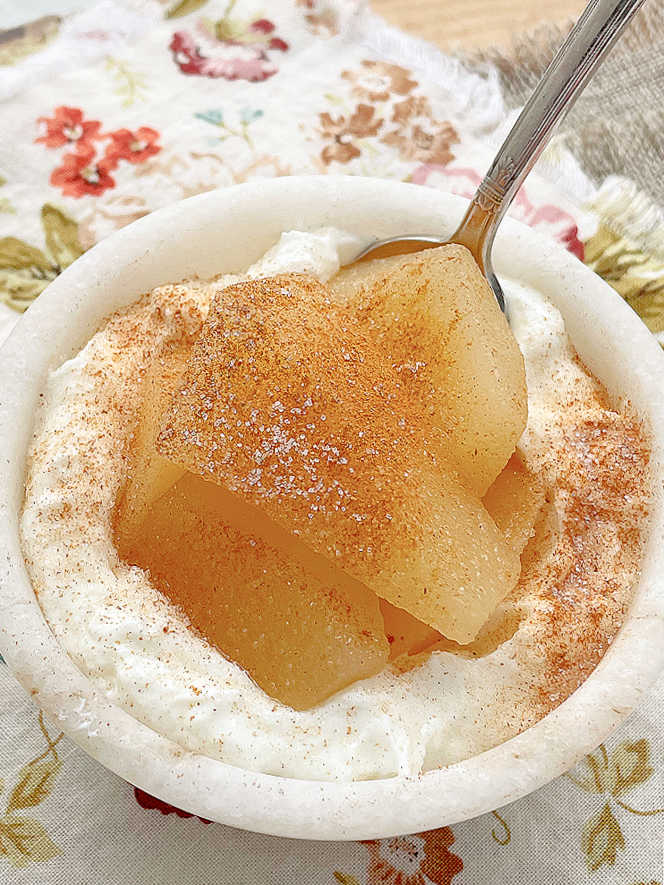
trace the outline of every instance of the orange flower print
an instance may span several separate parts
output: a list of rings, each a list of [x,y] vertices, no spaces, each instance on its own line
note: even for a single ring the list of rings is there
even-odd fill
[[[86,195],[98,196],[108,189],[115,187],[115,180],[109,173],[117,166],[117,161],[110,158],[97,159],[93,148],[86,148],[73,153],[65,154],[62,160],[62,165],[56,168],[52,173],[50,179],[51,184],[61,188],[63,195],[78,198]]]
[[[410,76],[410,72],[401,66],[377,61],[365,60],[361,63],[362,69],[358,71],[344,71],[341,76],[352,84],[351,93],[359,99],[373,102],[387,101],[391,95],[404,96],[411,92],[418,84]]]
[[[463,863],[460,857],[448,850],[455,840],[452,831],[448,826],[425,833],[368,841],[369,861],[367,872],[367,885],[428,885],[429,881],[435,885],[451,885],[453,877],[463,870]]]
[[[449,147],[459,140],[456,131],[448,121],[438,122],[433,119],[431,108],[427,98],[411,96],[394,105],[391,121],[396,126],[393,130],[382,137],[383,143],[396,148],[403,160],[437,164],[443,166],[455,158]]]
[[[350,117],[340,116],[334,120],[328,112],[320,113],[321,134],[331,142],[323,148],[321,155],[323,162],[327,165],[334,161],[346,163],[362,154],[360,150],[354,142],[354,138],[364,138],[376,135],[384,120],[375,118],[375,108],[366,104],[359,104]]]
[[[60,164],[50,174],[50,184],[60,188],[64,196],[80,198],[86,195],[99,196],[115,186],[115,178],[110,174],[123,161],[133,164],[143,163],[161,150],[158,132],[150,127],[142,126],[133,131],[126,128],[104,133],[100,132],[102,122],[83,119],[85,114],[80,109],[62,106],[55,109],[54,116],[50,118],[43,117],[37,122],[46,123],[46,133],[35,140],[52,149],[72,144],[75,150],[60,156]],[[108,143],[103,157],[97,152],[104,139]]]
[[[452,830],[448,827],[444,827],[421,834],[425,843],[425,858],[420,869],[434,885],[450,885],[454,877],[463,870],[463,863],[460,857],[449,850],[455,840]]]
[[[161,149],[157,142],[159,138],[159,132],[149,127],[141,127],[133,132],[128,129],[122,129],[109,133],[110,142],[106,149],[105,158],[114,161],[116,165],[119,160],[124,159],[134,164],[143,162],[158,153]]]
[[[73,144],[78,148],[91,145],[94,140],[99,138],[100,122],[93,120],[85,120],[81,110],[73,107],[61,106],[56,108],[52,118],[40,117],[37,121],[45,125],[45,133],[34,140],[38,143],[44,143],[49,149]]]
[[[424,96],[410,96],[394,104],[391,122],[397,124],[398,128],[402,128],[415,118],[425,119],[430,121],[432,112],[429,100]]]

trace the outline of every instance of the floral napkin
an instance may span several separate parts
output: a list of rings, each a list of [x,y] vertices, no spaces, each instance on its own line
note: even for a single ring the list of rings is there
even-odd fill
[[[492,63],[465,64],[387,26],[355,0],[173,0],[103,0],[67,17],[58,15],[58,0],[41,0],[44,17],[0,34],[0,96],[3,126],[0,138],[0,336],[4,334],[51,280],[95,242],[154,209],[199,192],[264,176],[336,172],[392,178],[471,196],[513,114],[504,75]],[[0,666],[0,883],[166,885],[277,885],[487,885],[496,883],[661,885],[664,817],[664,681],[618,733],[564,777],[524,799],[476,819],[427,833],[361,843],[308,843],[251,834],[201,820],[137,790],[88,758],[36,709],[4,665]],[[658,210],[633,182],[614,178],[600,182],[577,162],[564,137],[553,144],[516,199],[511,214],[555,238],[618,288],[656,333],[664,336],[664,262],[654,224],[639,226],[633,207],[642,207],[641,218],[658,219]]]

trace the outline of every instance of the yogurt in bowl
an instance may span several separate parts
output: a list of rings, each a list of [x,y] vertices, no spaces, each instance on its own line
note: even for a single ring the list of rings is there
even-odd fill
[[[562,705],[547,695],[544,680],[534,709],[537,655],[514,654],[520,631],[491,655],[472,661],[442,652],[398,679],[379,676],[351,687],[297,721],[286,708],[274,711],[241,671],[232,671],[229,690],[220,693],[219,682],[229,683],[228,660],[186,645],[193,637],[173,632],[172,667],[160,667],[144,678],[156,655],[136,641],[151,625],[125,617],[110,628],[121,652],[109,663],[108,619],[102,618],[89,575],[103,567],[103,537],[89,537],[88,593],[73,596],[51,570],[59,565],[42,552],[55,542],[36,517],[41,503],[66,504],[33,468],[33,494],[28,496],[22,533],[34,583],[57,640],[44,622],[26,573],[17,536],[35,404],[46,390],[40,427],[66,428],[74,406],[86,403],[80,391],[86,352],[58,370],[81,347],[109,313],[127,306],[147,289],[189,277],[242,272],[277,242],[284,231],[296,228],[308,235],[270,254],[270,272],[284,268],[331,273],[339,241],[332,235],[311,237],[321,226],[342,230],[342,260],[349,259],[369,229],[375,237],[451,230],[463,210],[463,200],[409,186],[359,179],[304,178],[257,183],[197,197],[144,219],[93,249],[57,280],[27,315],[6,346],[10,374],[2,418],[7,449],[13,453],[5,477],[9,492],[3,541],[10,559],[2,599],[2,652],[22,682],[85,749],[130,781],[182,808],[225,823],[276,834],[314,838],[368,838],[431,828],[466,818],[515,799],[564,770],[603,739],[657,673],[662,612],[661,587],[657,590],[657,539],[661,537],[661,488],[652,491],[640,580],[624,625],[595,670]],[[552,408],[563,408],[566,388],[592,393],[592,382],[574,361],[566,345],[560,315],[582,360],[605,386],[616,408],[628,407],[647,427],[650,452],[649,478],[661,476],[662,400],[654,380],[663,360],[657,344],[616,294],[568,254],[515,223],[508,223],[496,247],[496,261],[512,307],[512,322],[529,370],[531,421],[524,443],[527,454]],[[566,693],[581,681],[615,633],[632,589],[631,573],[641,556],[622,562],[615,612],[607,612],[594,657]],[[192,720],[183,673],[195,660],[197,697],[205,712]],[[502,702],[495,689],[500,684],[510,689]],[[213,704],[221,704],[225,714],[215,720]],[[632,367],[630,354],[639,349],[639,366]],[[220,721],[226,730],[221,750],[218,743]],[[522,650],[534,638],[521,632]],[[348,712],[355,717],[348,736]]]

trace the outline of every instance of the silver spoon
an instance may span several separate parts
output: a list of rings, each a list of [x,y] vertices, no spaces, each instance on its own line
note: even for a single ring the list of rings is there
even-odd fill
[[[459,244],[468,248],[486,277],[503,312],[505,308],[503,292],[492,268],[491,251],[497,228],[520,187],[548,142],[556,126],[575,101],[608,51],[644,0],[591,0],[547,69],[497,154],[489,170],[478,188],[460,225],[449,239],[427,236],[405,236],[376,241],[356,256],[349,264],[364,260],[409,253],[444,244]]]

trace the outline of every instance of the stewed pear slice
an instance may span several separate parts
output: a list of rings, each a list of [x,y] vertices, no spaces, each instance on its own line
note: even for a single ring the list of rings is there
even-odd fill
[[[268,695],[296,709],[307,709],[353,682],[378,673],[388,660],[388,648],[377,596],[306,548],[251,506],[219,486],[187,472],[173,487],[147,505],[143,521],[124,539],[119,551],[124,560],[148,571],[152,583],[186,614],[192,626],[229,658],[242,666]]]
[[[161,415],[177,389],[189,356],[190,346],[183,344],[165,348],[148,366],[141,382],[141,402],[127,453],[127,472],[125,482],[116,505],[114,517],[114,532],[117,540],[128,539],[144,519],[147,510],[152,502],[171,487],[184,472],[183,468],[169,461],[157,452],[155,446]]]
[[[384,627],[389,647],[391,661],[403,654],[414,655],[426,650],[443,638],[439,632],[411,615],[406,611],[395,606],[383,599],[379,602],[384,621]]]
[[[429,421],[442,427],[447,458],[460,473],[467,487],[481,498],[510,458],[525,427],[527,415],[525,370],[522,354],[488,284],[468,250],[459,245],[446,245],[410,255],[364,262],[341,271],[330,283],[333,299],[340,312],[356,312],[422,408]]]
[[[534,474],[527,468],[519,454],[515,453],[487,492],[483,500],[485,507],[508,542],[518,554],[522,552],[534,532],[535,523],[544,503],[545,495],[544,487]]]
[[[287,274],[235,284],[217,294],[185,371],[180,388],[165,413],[156,449],[169,461],[214,482],[249,503],[316,552],[385,599],[458,642],[471,642],[493,609],[517,582],[519,560],[480,502],[431,443],[431,428],[401,377],[385,359],[380,340],[354,317],[335,310],[327,287],[307,275]]]
[[[527,468],[517,451],[513,456],[485,495],[483,503],[496,524],[516,553],[520,554],[532,536],[545,498],[543,483]],[[469,645],[461,646],[444,639],[440,633],[406,612],[381,599],[381,606],[387,639],[390,645],[390,659],[406,653],[412,656],[433,647],[471,654],[482,654],[485,648],[494,648],[510,634],[509,629],[516,628],[518,616],[510,606],[501,611],[501,606],[487,619],[476,639]]]

